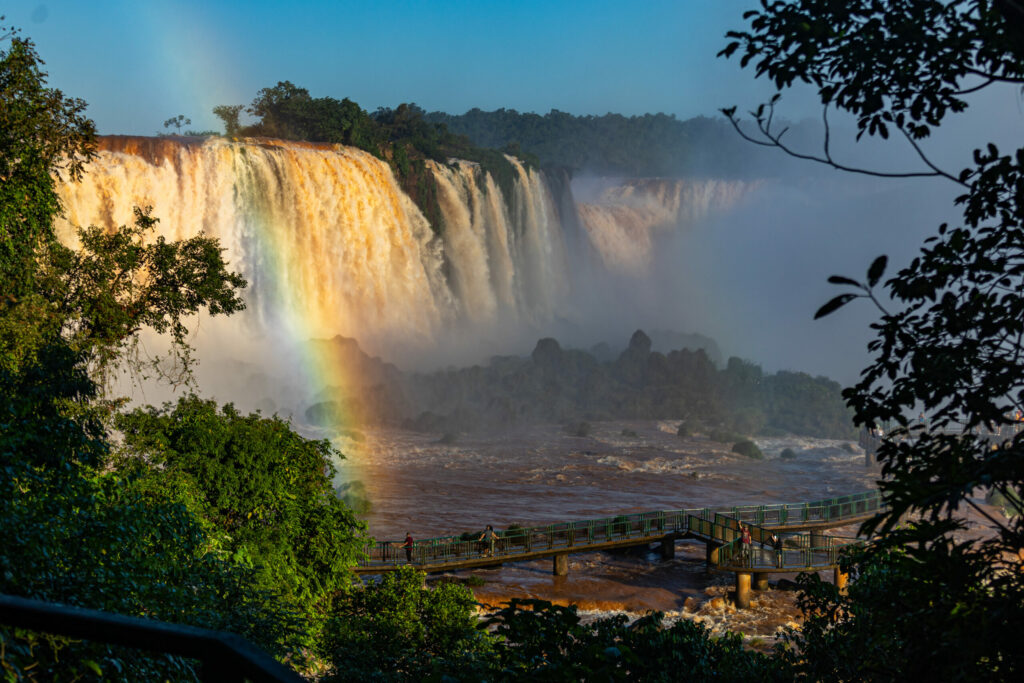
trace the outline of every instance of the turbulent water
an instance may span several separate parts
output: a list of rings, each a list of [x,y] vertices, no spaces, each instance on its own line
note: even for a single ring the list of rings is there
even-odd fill
[[[878,471],[865,468],[863,453],[840,442],[808,439],[757,439],[767,458],[754,461],[729,451],[729,446],[698,437],[682,439],[676,435],[677,423],[668,421],[596,422],[589,437],[573,437],[557,426],[530,426],[500,435],[464,435],[453,444],[439,443],[436,436],[395,430],[368,431],[363,438],[372,444],[362,468],[374,506],[368,518],[371,532],[379,538],[400,540],[408,531],[418,538],[494,528],[596,518],[643,511],[768,503],[795,503],[872,489]],[[662,560],[658,552],[641,549],[625,552],[570,555],[568,577],[553,576],[551,559],[458,573],[462,578],[474,573],[487,583],[473,589],[481,603],[496,605],[511,597],[536,598],[576,604],[595,616],[619,610],[638,614],[656,608],[675,618],[696,618],[716,629],[727,628],[761,636],[773,636],[781,625],[800,620],[793,593],[779,590],[756,594],[752,610],[736,612],[724,598],[732,583],[732,574],[706,572],[702,543],[678,542],[676,559]],[[790,461],[777,457],[783,448],[792,448],[798,456]]]

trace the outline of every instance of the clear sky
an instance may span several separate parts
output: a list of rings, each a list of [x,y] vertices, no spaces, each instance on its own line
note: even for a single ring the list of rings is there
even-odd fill
[[[462,113],[473,106],[488,110],[504,107],[543,113],[553,109],[582,114],[666,112],[685,118],[701,114],[713,115],[719,107],[738,103],[743,110],[767,98],[770,86],[739,69],[737,60],[715,59],[728,29],[742,27],[741,14],[754,3],[736,0],[531,0],[333,1],[141,0],[16,0],[0,11],[38,45],[54,86],[86,100],[101,133],[154,134],[171,115],[186,114],[197,129],[221,127],[210,111],[217,104],[249,104],[259,89],[287,79],[318,96],[350,97],[368,110],[413,101],[428,110]]]

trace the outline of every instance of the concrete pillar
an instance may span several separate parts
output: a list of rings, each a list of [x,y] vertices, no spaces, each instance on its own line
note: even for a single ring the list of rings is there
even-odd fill
[[[824,546],[824,535],[822,530],[818,529],[812,529],[810,532],[810,543],[811,547],[815,548],[819,548]]]
[[[709,572],[713,570],[718,560],[718,548],[719,547],[710,542],[706,544],[706,570]]]
[[[751,580],[752,576],[751,572],[736,572],[736,608],[743,609],[749,608],[750,604],[750,600]]]
[[[568,576],[568,553],[561,553],[553,556],[553,574],[556,576]]]
[[[661,545],[661,551],[662,559],[665,560],[673,559],[675,556],[675,538],[671,535],[667,535],[662,538]]]
[[[833,577],[834,584],[840,592],[845,592],[847,585],[848,577],[848,573],[844,572],[838,567],[834,568]]]
[[[769,588],[769,574],[761,572],[763,573],[757,573],[754,579],[754,586],[755,590],[762,591],[767,591]]]

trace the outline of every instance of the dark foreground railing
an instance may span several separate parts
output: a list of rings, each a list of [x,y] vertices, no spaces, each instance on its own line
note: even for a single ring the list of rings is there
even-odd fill
[[[10,596],[0,595],[0,624],[51,634],[154,651],[197,660],[201,663],[200,680],[207,682],[240,683],[247,680],[256,683],[301,683],[302,678],[244,639],[234,634],[74,607]]]

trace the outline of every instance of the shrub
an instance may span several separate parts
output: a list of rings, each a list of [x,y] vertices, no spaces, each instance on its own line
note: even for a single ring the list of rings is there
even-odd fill
[[[787,460],[796,458],[796,453],[790,448],[785,448],[780,452],[779,457],[782,459],[787,459]]]
[[[755,443],[747,439],[745,439],[735,443],[732,448],[732,452],[740,454],[753,459],[763,459],[763,453]]]
[[[471,587],[480,587],[486,584],[485,579],[479,576],[474,574],[467,578],[465,584]]]

